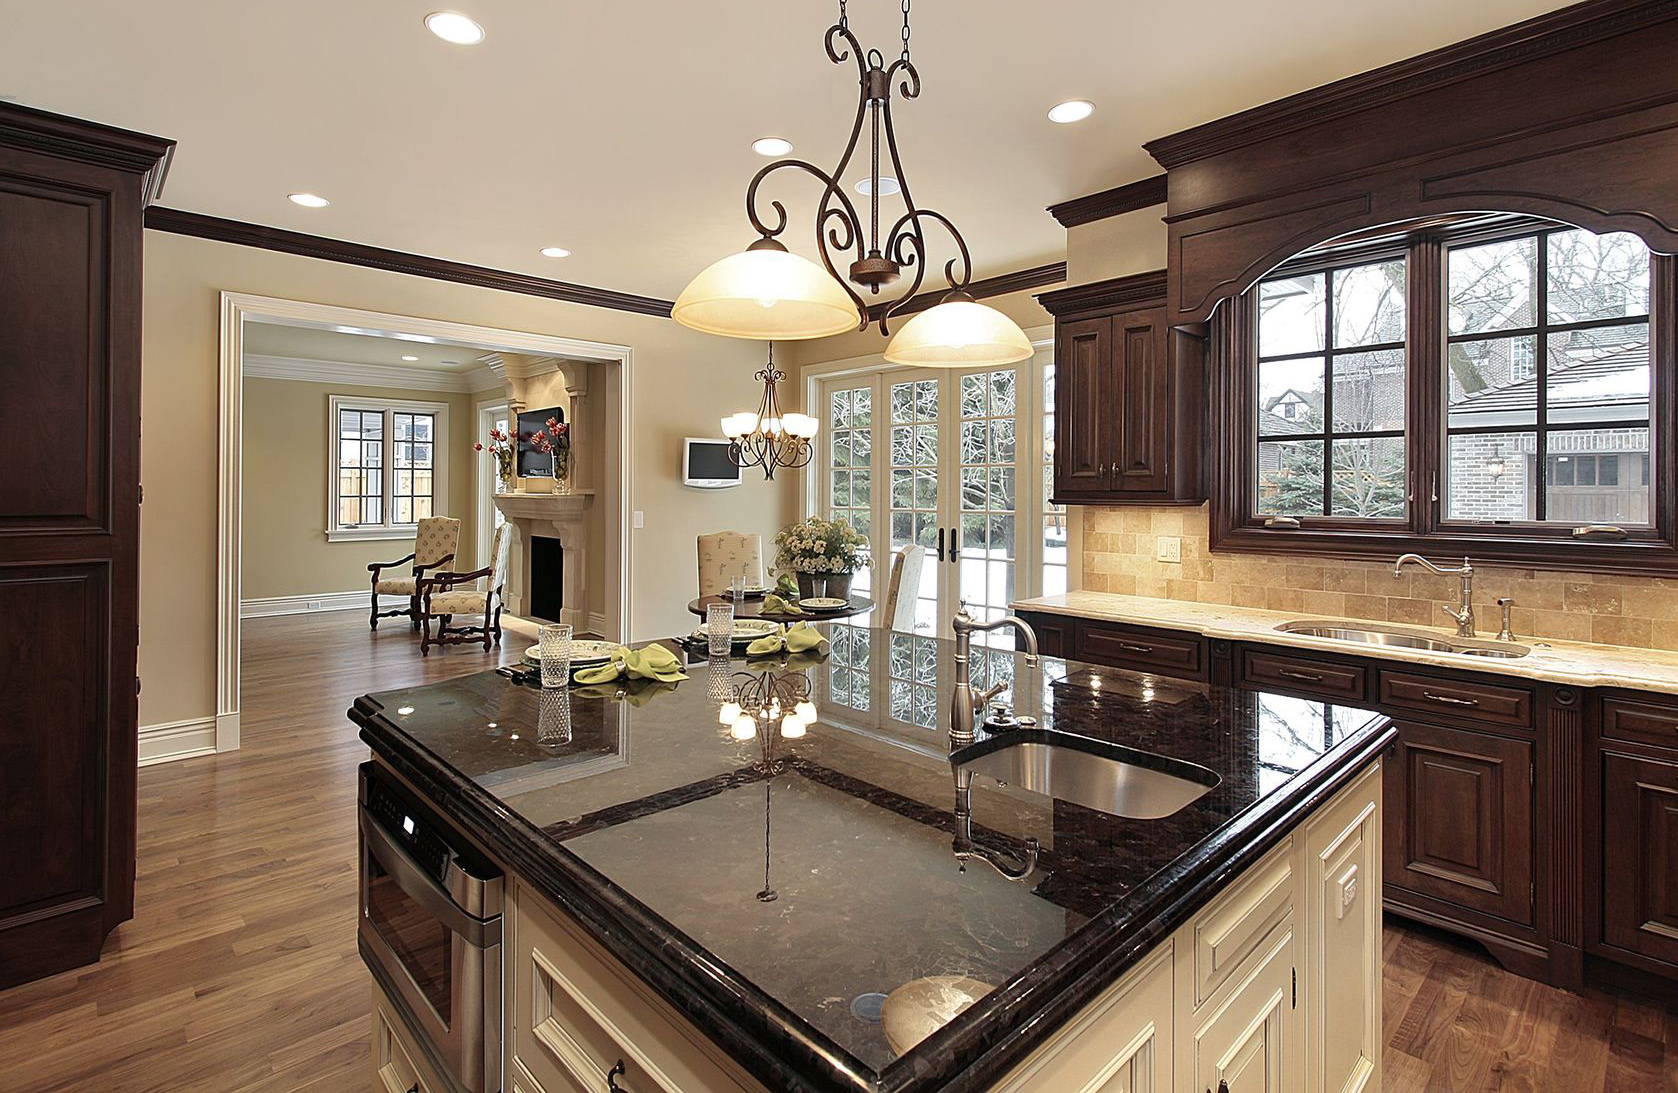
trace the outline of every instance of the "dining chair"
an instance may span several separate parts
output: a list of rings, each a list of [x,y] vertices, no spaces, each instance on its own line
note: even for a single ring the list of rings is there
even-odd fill
[[[927,553],[926,547],[917,545],[909,545],[901,548],[894,554],[880,620],[886,628],[896,631],[914,632],[916,619],[916,603]]]
[[[419,581],[419,618],[422,635],[421,656],[428,656],[431,646],[481,641],[485,652],[501,640],[501,614],[504,603],[504,586],[508,569],[512,528],[510,524],[504,524],[496,529],[492,543],[490,564],[478,570],[467,572],[439,571]],[[482,625],[452,626],[451,621],[455,615],[482,615]],[[455,586],[485,578],[485,589],[459,589]],[[432,632],[433,619],[437,624],[436,636]]]
[[[763,578],[761,538],[758,534],[730,531],[697,536],[699,596],[720,595],[730,592],[730,579],[737,576],[745,576],[749,585],[762,586]]]
[[[413,629],[419,629],[418,584],[428,570],[438,569],[452,562],[458,549],[461,521],[455,518],[434,516],[418,520],[414,548],[410,554],[393,562],[373,563],[367,566],[372,584],[370,627],[376,630],[379,618],[409,616]],[[380,612],[380,595],[400,595],[408,597],[408,606],[402,609]],[[382,579],[381,571],[412,562],[411,576]]]

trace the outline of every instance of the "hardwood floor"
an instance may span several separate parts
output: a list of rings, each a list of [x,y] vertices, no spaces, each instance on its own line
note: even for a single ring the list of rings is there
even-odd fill
[[[370,985],[355,948],[354,770],[367,753],[343,714],[358,693],[471,673],[520,654],[530,638],[514,632],[487,658],[476,646],[440,648],[423,661],[411,632],[392,619],[372,634],[355,612],[251,620],[245,624],[243,748],[238,754],[149,767],[140,772],[140,844],[137,916],[114,933],[99,964],[0,993],[0,1088],[15,1093],[97,1090],[101,1093],[342,1093],[367,1089]],[[1678,1092],[1678,1009],[1596,992],[1576,996],[1505,973],[1475,948],[1433,932],[1393,922],[1385,934],[1386,1089],[1394,1091],[1474,1090]]]

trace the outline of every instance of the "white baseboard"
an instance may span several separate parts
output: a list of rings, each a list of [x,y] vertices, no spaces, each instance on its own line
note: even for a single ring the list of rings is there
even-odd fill
[[[141,726],[138,731],[139,766],[143,767],[160,763],[212,754],[217,750],[217,718],[207,717]]]
[[[369,609],[369,590],[246,599],[240,601],[240,618],[245,619],[324,611],[363,610]],[[385,595],[380,599],[381,609],[396,609],[406,606],[406,597]]]
[[[586,631],[604,637],[609,636],[607,616],[603,613],[589,613]]]

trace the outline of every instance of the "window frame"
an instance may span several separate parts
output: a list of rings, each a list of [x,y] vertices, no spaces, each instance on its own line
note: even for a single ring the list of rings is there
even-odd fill
[[[448,511],[448,403],[331,393],[328,398],[326,469],[327,503],[325,538],[330,542],[411,539],[417,532],[418,522],[392,523],[394,508],[394,415],[400,413],[429,414],[434,420],[432,513],[445,516]],[[380,413],[383,418],[380,484],[382,523],[346,525],[340,523],[339,460],[340,416],[343,410]]]
[[[1436,218],[1395,234],[1389,227],[1351,236],[1274,267],[1212,316],[1212,389],[1220,392],[1209,413],[1214,437],[1214,467],[1209,477],[1212,549],[1232,552],[1285,553],[1386,560],[1411,551],[1445,557],[1467,555],[1478,561],[1541,568],[1666,575],[1678,571],[1678,546],[1672,506],[1678,464],[1673,437],[1678,419],[1678,333],[1675,258],[1651,254],[1649,331],[1651,344],[1650,461],[1654,480],[1651,527],[1626,529],[1624,538],[1578,538],[1566,524],[1493,524],[1446,520],[1442,484],[1448,435],[1444,378],[1448,342],[1446,248],[1517,238],[1570,226],[1544,217],[1481,215]],[[1365,264],[1401,254],[1406,256],[1406,512],[1403,518],[1307,517],[1277,519],[1257,513],[1257,342],[1256,287],[1257,281]]]

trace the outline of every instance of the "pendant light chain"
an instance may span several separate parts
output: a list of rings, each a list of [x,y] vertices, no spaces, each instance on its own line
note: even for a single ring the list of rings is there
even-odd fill
[[[839,17],[838,24],[842,30],[848,30],[848,19],[847,0],[839,0]]]
[[[901,60],[907,63],[910,59],[910,39],[911,35],[910,20],[911,0],[903,0],[902,5],[903,22],[901,34],[902,42]]]

